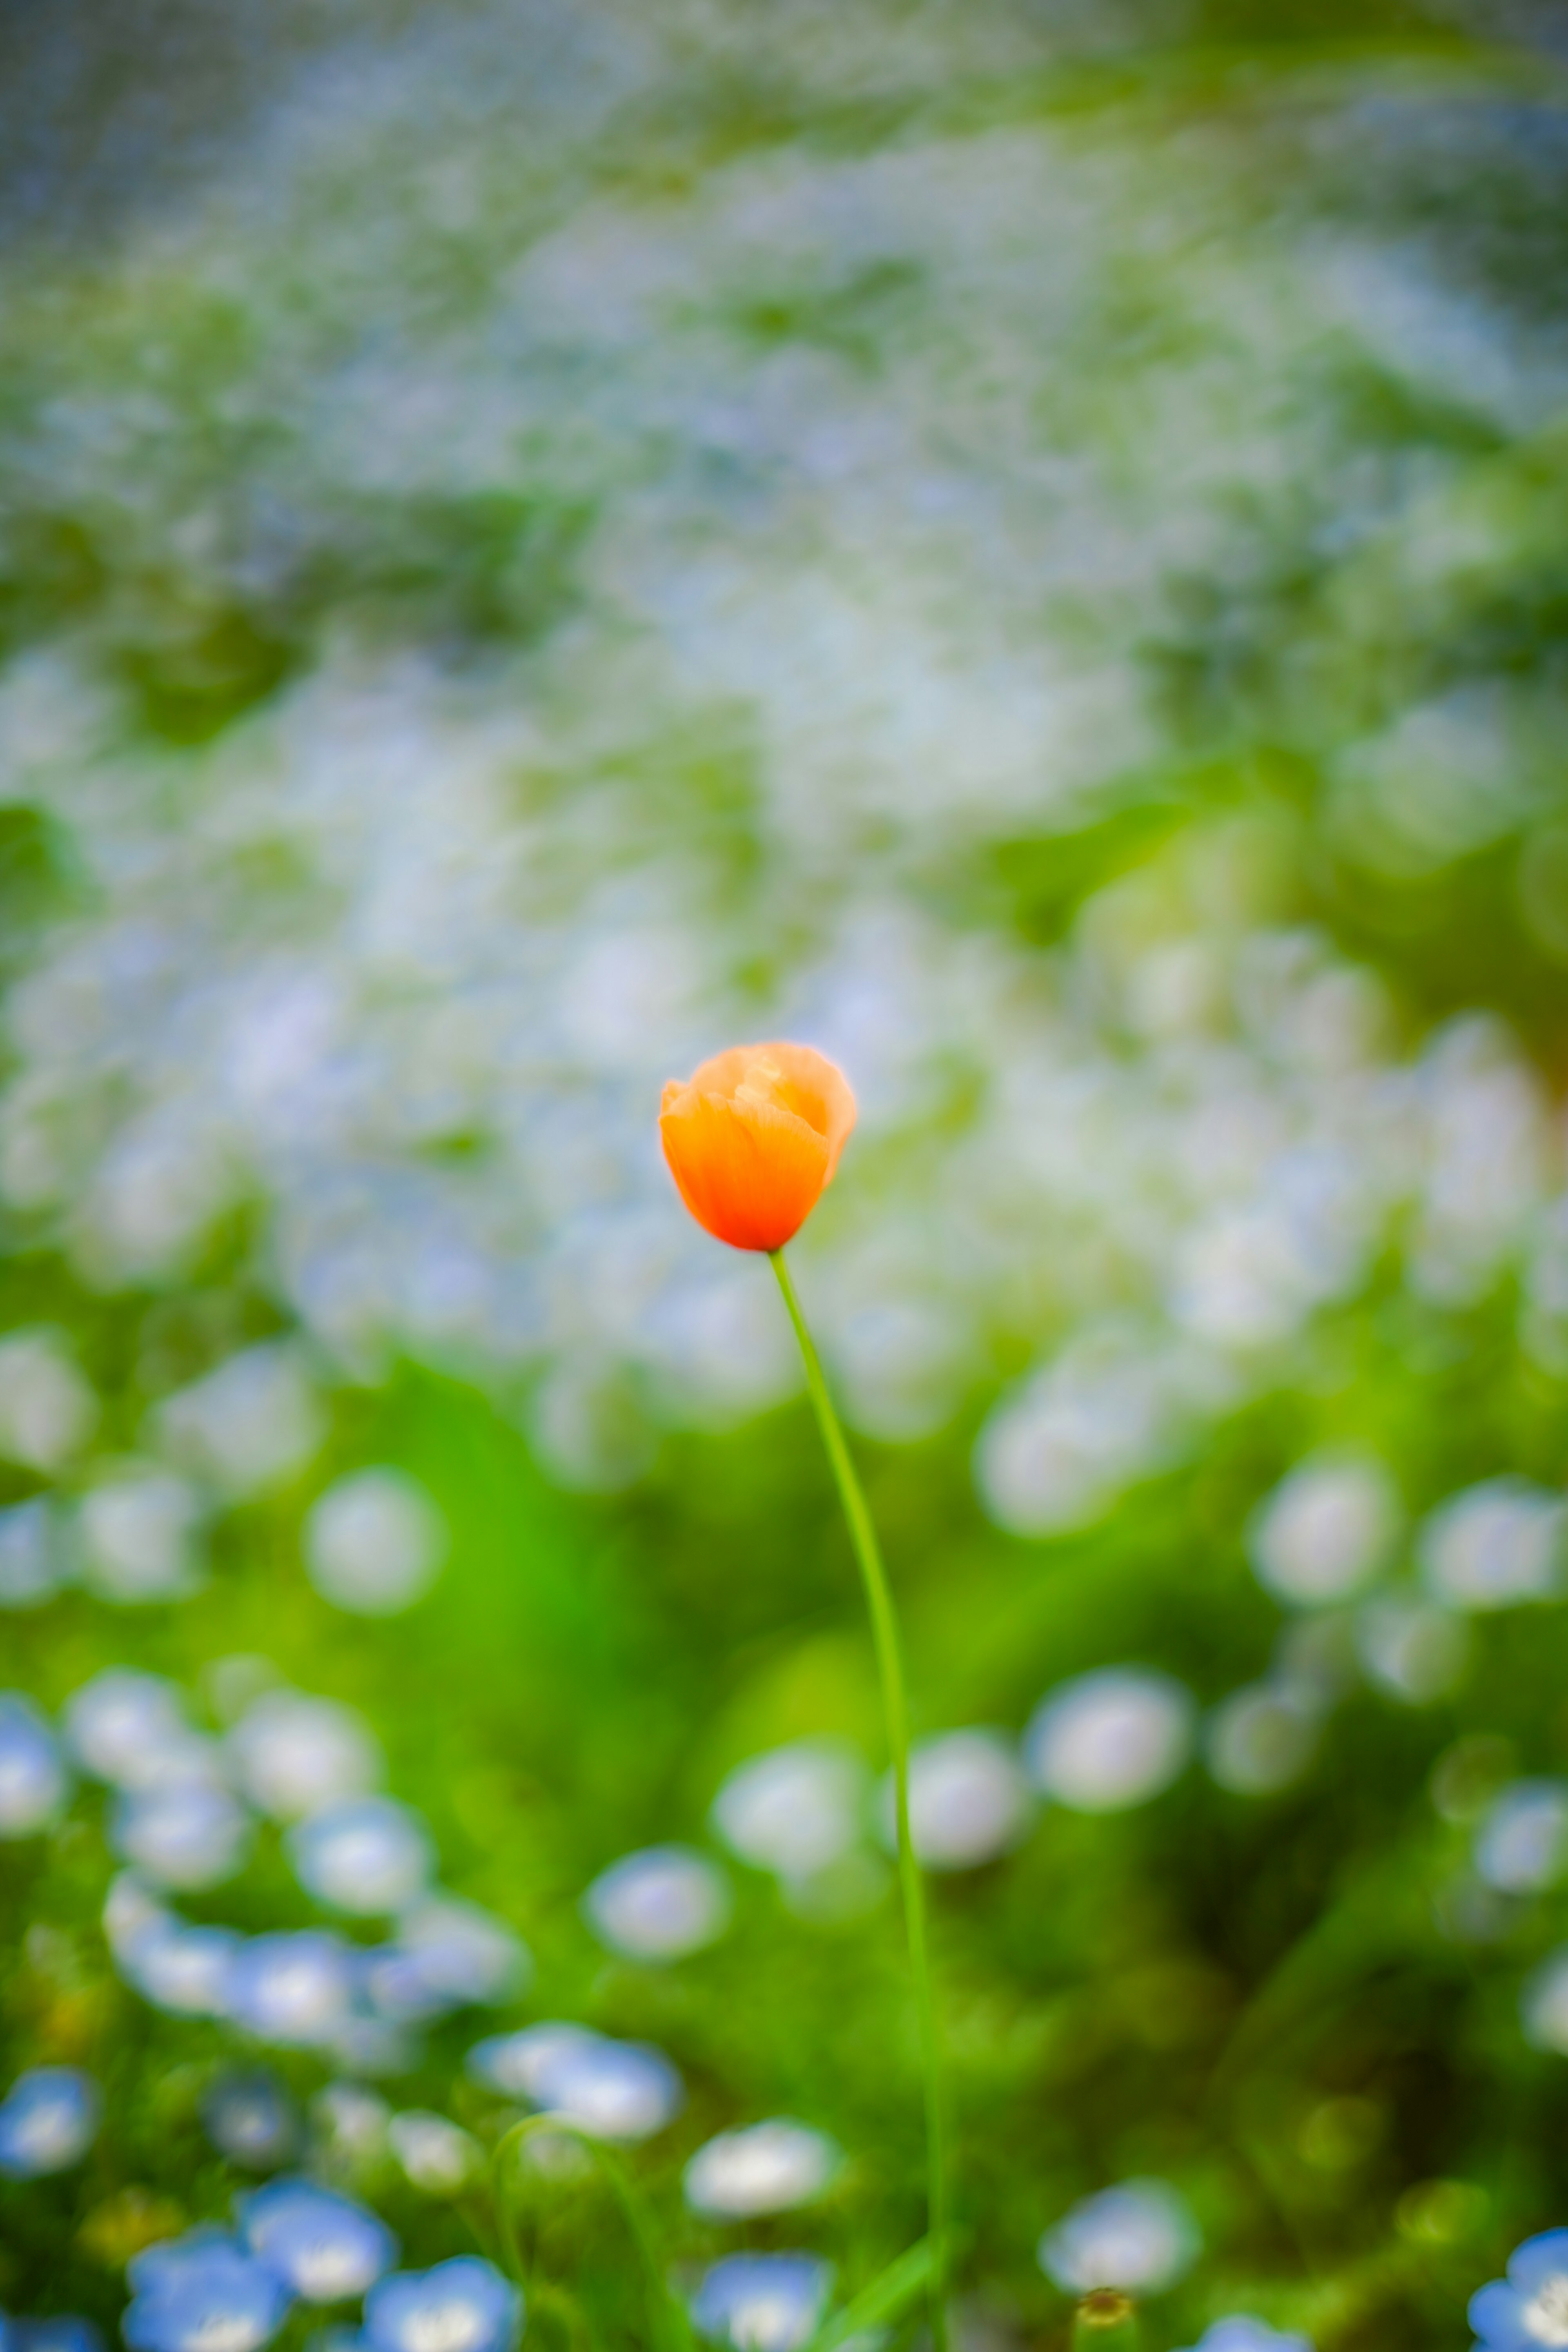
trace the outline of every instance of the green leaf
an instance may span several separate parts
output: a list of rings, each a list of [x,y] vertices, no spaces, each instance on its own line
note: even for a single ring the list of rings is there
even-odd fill
[[[930,2239],[925,2239],[899,2257],[814,2338],[808,2352],[834,2352],[853,2336],[896,2317],[930,2285],[935,2257]]]

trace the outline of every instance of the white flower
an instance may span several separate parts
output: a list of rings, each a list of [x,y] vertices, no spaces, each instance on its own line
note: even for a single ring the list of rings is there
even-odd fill
[[[98,1418],[98,1402],[89,1386],[70,1359],[60,1336],[45,1328],[10,1332],[0,1342],[0,1455],[47,1474],[63,1468],[85,1444]]]
[[[1554,1597],[1563,1588],[1564,1507],[1562,1498],[1521,1477],[1502,1476],[1481,1483],[1450,1498],[1423,1523],[1416,1548],[1424,1580],[1435,1601],[1461,1610],[1488,1611]]]
[[[398,1916],[397,1944],[414,1965],[423,1983],[434,1994],[456,2002],[496,2002],[518,1991],[531,1973],[531,1958],[525,1945],[502,1922],[479,1906],[451,1895],[432,1894],[420,1899]]]
[[[1568,1867],[1568,1781],[1538,1780],[1518,1781],[1497,1796],[1479,1826],[1475,1847],[1475,1868],[1488,1885],[1508,1894],[1529,1894],[1560,1882]]]
[[[224,2016],[227,2014],[234,1964],[243,1939],[233,1931],[215,1927],[188,1927],[169,1916],[162,1924],[138,1936],[125,1956],[124,1967],[128,1979],[153,2004],[178,2015]]]
[[[240,1870],[254,1836],[252,1817],[226,1790],[204,1779],[165,1780],[151,1788],[123,1791],[110,1815],[110,1839],[116,1852],[155,1883],[174,1888],[196,1889],[225,1883]]]
[[[447,1546],[446,1527],[426,1491],[405,1473],[390,1466],[357,1471],[338,1481],[314,1504],[306,1522],[304,1539],[307,1566],[313,1583],[324,1597],[344,1611],[371,1615],[394,1614],[410,1606],[431,1587]]]
[[[196,1382],[164,1400],[155,1418],[163,1443],[177,1458],[226,1495],[238,1498],[266,1490],[302,1467],[316,1454],[326,1429],[316,1384],[302,1350],[294,1343],[279,1340],[262,1343],[231,1358]]]
[[[817,1876],[845,1858],[859,1842],[869,1780],[865,1764],[854,1749],[841,1743],[805,1739],[757,1755],[734,1769],[724,1781],[713,1801],[710,1819],[717,1832],[737,1856],[789,1882]]]
[[[360,2083],[338,2081],[326,2084],[311,2103],[311,2117],[321,2137],[321,2153],[335,2166],[352,2169],[374,2158],[386,2144],[391,2111],[385,2100]]]
[[[342,1911],[365,1916],[393,1912],[405,1906],[422,1890],[434,1863],[434,1849],[425,1823],[412,1810],[385,1796],[370,1796],[336,1802],[312,1814],[288,1833],[288,1849],[301,1885],[322,1902]]]
[[[1037,2255],[1042,2267],[1058,2285],[1079,2294],[1102,2286],[1150,2294],[1169,2285],[1191,2265],[1201,2245],[1196,2225],[1184,2200],[1164,2181],[1134,2179],[1079,2202],[1040,2240]]]
[[[706,2143],[689,2161],[683,2178],[686,2200],[695,2212],[715,2219],[739,2219],[791,2210],[812,2201],[824,2192],[842,2162],[841,2151],[828,2137],[797,2122],[779,2119],[721,2134]]]
[[[147,1463],[117,1465],[116,1475],[102,1479],[85,1495],[79,1508],[78,1531],[85,1583],[105,1599],[122,1604],[159,1602],[184,1597],[197,1588],[204,1573],[195,1541],[204,1513],[199,1496],[188,1483]]]
[[[1031,1796],[1012,1740],[986,1729],[962,1729],[918,1744],[910,1760],[910,1804],[911,1840],[917,1855],[929,1869],[951,1871],[977,1867],[997,1857],[1016,1843],[1027,1822]],[[896,1838],[893,1785],[889,1775],[879,1792],[884,1841],[891,1847]]]
[[[1166,1788],[1184,1766],[1192,1746],[1195,1713],[1189,1692],[1165,1675],[1137,1667],[1112,1667],[1091,1672],[1057,1687],[1039,1706],[1025,1734],[1025,1757],[1032,1779],[1046,1794],[1073,1810],[1089,1812],[1114,1811],[1143,1802]]]
[[[468,2052],[468,2071],[476,2078],[510,2097],[520,2098],[597,2138],[631,2144],[660,2131],[679,2109],[685,2095],[679,2075],[663,2053],[645,2044],[622,2042],[572,2023],[550,2021],[482,2042]]]
[[[1325,1454],[1298,1465],[1259,1507],[1247,1529],[1248,1550],[1259,1580],[1283,1601],[1314,1607],[1337,1601],[1362,1589],[1386,1564],[1400,1529],[1398,1496],[1384,1466],[1373,1456]]]
[[[431,2195],[458,2194],[478,2174],[483,2164],[483,2152],[472,2137],[441,2115],[421,2110],[410,2110],[393,2116],[387,2126],[387,2138],[395,2158],[411,2184]]]
[[[226,1745],[242,1788],[253,1805],[278,1821],[293,1822],[341,1801],[368,1793],[382,1777],[382,1755],[374,1732],[355,1711],[334,1701],[287,1689],[267,1690],[251,1704],[227,1734]]]
[[[187,1722],[182,1693],[164,1678],[127,1668],[106,1668],[80,1687],[67,1704],[64,1721],[68,1743],[85,1769],[100,1779],[127,1789],[146,1789],[164,1780],[205,1775],[217,1781],[209,1743],[203,1741]]]
[[[598,1876],[584,1894],[582,1906],[592,1928],[606,1947],[630,1958],[665,1962],[706,1948],[721,1937],[729,1924],[731,1899],[727,1881],[715,1864],[691,1849],[672,1845],[647,1849],[626,1855]]]

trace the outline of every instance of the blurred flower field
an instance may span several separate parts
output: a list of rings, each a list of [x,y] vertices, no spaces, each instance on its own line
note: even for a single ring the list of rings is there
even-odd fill
[[[1550,10],[1197,0],[743,10],[727,0],[190,10],[0,33],[0,2352],[494,2352],[727,2344],[753,2352],[921,2341],[919,2280],[865,2300],[924,2226],[919,2074],[871,1645],[770,1270],[690,1223],[658,1155],[659,1088],[737,1037],[802,1037],[850,1073],[860,1122],[795,1259],[900,1591],[914,1701],[913,1833],[929,1874],[955,2126],[955,2351],[1449,2352],[1513,2352],[1567,2343],[1568,1940],[1568,59]]]

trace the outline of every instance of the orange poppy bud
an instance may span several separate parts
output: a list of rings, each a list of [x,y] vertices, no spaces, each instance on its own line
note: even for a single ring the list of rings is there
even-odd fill
[[[659,1125],[664,1152],[685,1204],[699,1223],[713,1236],[739,1249],[769,1252],[781,1248],[799,1229],[834,1173],[840,1152],[855,1123],[856,1103],[848,1084],[837,1066],[809,1047],[776,1043],[729,1049],[701,1065],[688,1083],[672,1081],[664,1087]]]

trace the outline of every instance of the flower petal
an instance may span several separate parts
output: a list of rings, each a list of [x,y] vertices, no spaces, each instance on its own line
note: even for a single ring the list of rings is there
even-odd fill
[[[1501,2280],[1484,2284],[1470,2299],[1468,2313],[1469,2324],[1484,2352],[1539,2352],[1522,2321],[1522,2300],[1515,2289]]]
[[[751,1092],[766,1091],[784,1108],[793,1111],[826,1140],[828,1150],[828,1181],[857,1118],[854,1094],[839,1068],[816,1049],[782,1040],[730,1048],[701,1064],[689,1083],[693,1091],[732,1098],[743,1086]],[[676,1081],[666,1087],[662,1110],[670,1108],[671,1096],[684,1091]],[[755,1084],[757,1072],[765,1073],[765,1085]]]
[[[1528,2300],[1553,2275],[1568,2276],[1568,2228],[1558,2227],[1535,2235],[1522,2242],[1514,2251],[1508,2263],[1508,2282]]]
[[[761,1251],[775,1250],[790,1239],[808,1215],[828,1178],[829,1156],[826,1139],[795,1113],[768,1102],[736,1103],[721,1093],[689,1090],[660,1116],[660,1132],[666,1156],[686,1206],[708,1232],[734,1247]]]

